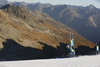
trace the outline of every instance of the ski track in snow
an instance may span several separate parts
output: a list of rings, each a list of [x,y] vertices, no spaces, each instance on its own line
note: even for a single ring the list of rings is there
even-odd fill
[[[100,55],[95,55],[97,56],[82,56],[74,58],[69,58],[55,59],[46,59],[36,60],[32,60],[18,61],[1,61],[0,63],[0,67],[100,67]]]

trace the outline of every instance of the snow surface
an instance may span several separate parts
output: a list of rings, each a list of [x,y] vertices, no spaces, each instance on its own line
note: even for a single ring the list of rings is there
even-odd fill
[[[55,59],[48,59],[36,60],[32,60],[18,61],[1,61],[0,63],[0,67],[100,67],[100,55],[97,55],[93,56],[82,56],[74,58],[69,58]]]

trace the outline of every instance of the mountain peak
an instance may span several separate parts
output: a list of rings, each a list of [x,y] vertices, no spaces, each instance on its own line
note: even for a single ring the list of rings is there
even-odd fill
[[[91,9],[93,8],[97,8],[92,4],[91,4],[87,7]]]
[[[7,4],[2,7],[0,8],[2,9],[6,9],[14,5],[11,4]]]

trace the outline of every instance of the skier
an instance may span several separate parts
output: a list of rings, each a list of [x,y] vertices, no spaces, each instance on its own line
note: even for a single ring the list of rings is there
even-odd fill
[[[70,49],[70,55],[69,53],[70,57],[74,57],[75,56],[75,52],[73,48],[71,46]]]
[[[100,53],[99,52],[99,44],[97,44],[96,47],[96,54]]]
[[[69,45],[66,46],[66,47],[68,50],[68,56],[66,57],[74,57],[75,56],[75,52],[73,48]]]

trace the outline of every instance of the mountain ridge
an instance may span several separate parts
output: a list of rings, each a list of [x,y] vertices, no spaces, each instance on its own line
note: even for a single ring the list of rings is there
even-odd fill
[[[18,17],[18,18],[22,17],[21,19],[22,19],[24,20],[27,21],[27,22],[24,23],[31,25],[31,28],[34,27],[34,25],[31,25],[33,23],[32,21],[37,20],[32,14],[32,13],[28,10],[27,9],[24,9],[19,7],[19,8],[11,5],[9,7],[11,7],[10,9],[9,8],[6,8],[6,9],[2,9],[4,12],[11,14],[11,15],[14,15],[15,17]],[[47,24],[48,22],[45,23],[45,21],[47,21],[47,20],[39,20],[40,22]],[[16,11],[16,13],[14,12],[14,10],[11,9],[17,8],[17,9],[20,9],[20,10]],[[56,26],[60,27],[60,26],[58,26],[59,24],[57,25],[55,24],[56,26],[54,26],[49,23],[49,26],[51,25],[52,26],[56,28]],[[30,16],[30,18],[29,17],[27,17],[27,15],[26,15],[27,13],[30,13],[30,14],[28,14]],[[53,22],[58,23],[58,22],[53,20],[52,18],[51,21],[53,20]],[[67,31],[69,31],[72,32],[70,31],[71,29],[68,30],[68,27],[65,26],[67,28]],[[26,16],[26,18],[23,18],[23,16]],[[37,23],[35,24],[36,25],[38,22],[34,22],[34,23]],[[74,33],[76,33],[73,29],[72,31],[74,31]],[[17,12],[19,13],[20,12],[20,14],[17,14]],[[46,29],[43,26],[44,30]],[[37,28],[38,29],[38,27],[40,28],[38,25]],[[24,13],[24,14],[21,14],[21,13]],[[47,16],[44,14],[44,16]],[[31,19],[31,18],[34,18],[34,19]],[[62,26],[64,26],[63,23]],[[28,20],[25,19],[28,19]],[[29,23],[30,20],[30,23]],[[48,27],[51,28],[51,27]],[[39,30],[42,31],[42,30]],[[50,17],[48,16],[50,18]],[[13,18],[11,17],[11,18]],[[61,25],[61,23],[60,24]],[[48,25],[46,27],[47,27]],[[13,7],[14,7],[14,8]],[[9,9],[9,10],[8,9]],[[22,12],[21,12],[22,11]],[[24,12],[23,12],[24,11]],[[10,13],[9,12],[10,12]],[[34,12],[33,12],[34,13]],[[25,15],[24,14],[25,14]],[[28,23],[27,22],[28,22]],[[59,28],[58,28],[59,29]],[[79,34],[78,35],[79,35]]]

